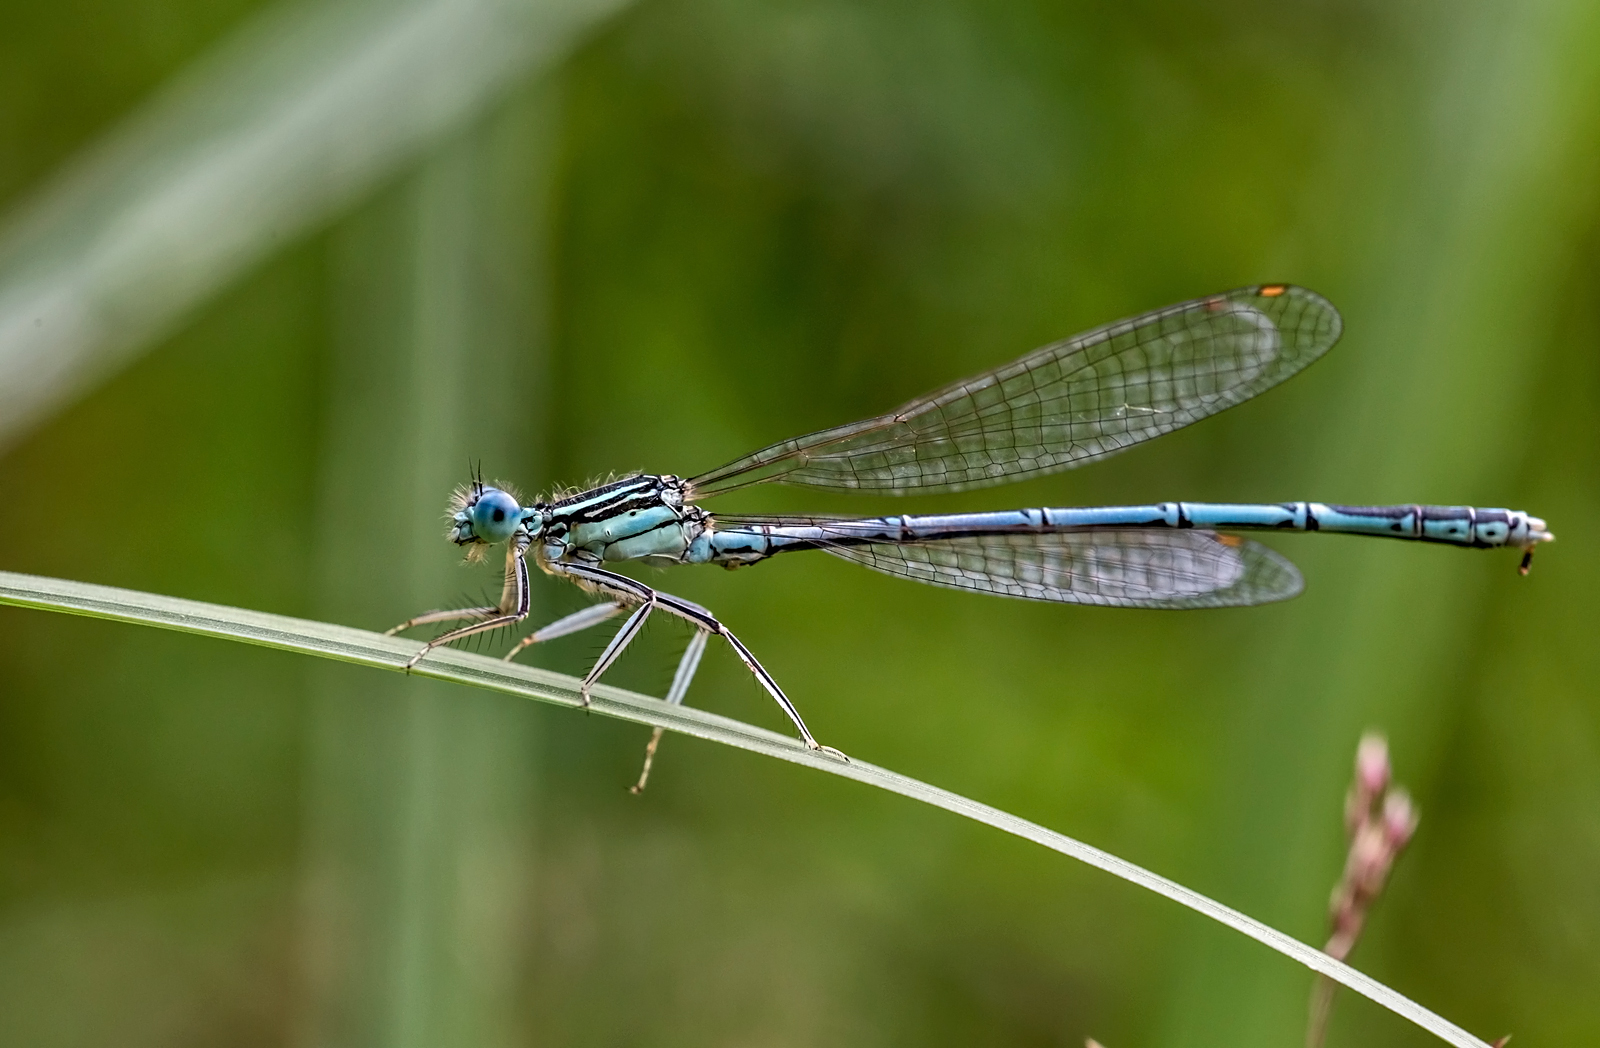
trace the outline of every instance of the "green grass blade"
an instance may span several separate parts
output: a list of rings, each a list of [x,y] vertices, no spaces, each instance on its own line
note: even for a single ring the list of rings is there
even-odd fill
[[[1188,888],[1109,853],[987,805],[858,760],[847,763],[806,749],[794,739],[727,718],[604,685],[594,688],[591,712],[674,731],[776,758],[881,788],[946,810],[1057,851],[1161,895],[1229,927],[1334,980],[1460,1048],[1489,1048],[1484,1042],[1399,993],[1306,944]],[[330,624],[67,580],[0,572],[0,604],[57,611],[235,640],[395,671],[417,650],[417,642]],[[473,654],[445,649],[435,652],[413,674],[482,687],[567,707],[579,705],[577,678]]]

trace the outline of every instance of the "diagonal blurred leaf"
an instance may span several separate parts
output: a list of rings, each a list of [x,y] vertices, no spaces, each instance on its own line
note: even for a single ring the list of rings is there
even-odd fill
[[[351,203],[368,188],[475,114],[517,80],[559,61],[579,36],[627,0],[414,0],[381,3],[353,1],[329,6],[295,5],[271,11],[226,42],[9,216],[0,232],[0,445],[117,366],[265,255]]]

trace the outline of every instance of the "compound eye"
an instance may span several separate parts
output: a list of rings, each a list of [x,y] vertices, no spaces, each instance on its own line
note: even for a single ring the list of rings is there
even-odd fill
[[[479,540],[492,544],[509,539],[521,523],[522,511],[515,499],[500,489],[486,488],[470,509],[471,521],[474,534]]]

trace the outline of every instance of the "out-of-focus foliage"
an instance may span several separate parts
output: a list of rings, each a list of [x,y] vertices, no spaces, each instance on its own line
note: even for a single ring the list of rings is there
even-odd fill
[[[1065,333],[1184,297],[1267,278],[1307,283],[1341,305],[1348,334],[1324,363],[1253,404],[1080,473],[893,507],[992,507],[1181,498],[1473,503],[1539,512],[1560,537],[1519,580],[1512,556],[1307,536],[1271,540],[1304,568],[1309,591],[1292,604],[1224,613],[1143,613],[1034,605],[916,587],[817,556],[731,574],[681,569],[658,582],[719,612],[782,679],[823,741],[1058,828],[1168,874],[1309,941],[1320,941],[1342,847],[1339,805],[1360,730],[1382,727],[1423,819],[1353,962],[1481,1035],[1575,1044],[1600,1036],[1600,656],[1593,642],[1600,324],[1596,214],[1600,17],[1589,5],[774,3],[641,0],[569,58],[347,216],[254,271],[168,340],[0,458],[3,566],[378,627],[495,584],[493,571],[458,569],[436,530],[448,479],[472,457],[531,491],[630,468],[691,474],[775,439],[866,414]],[[668,738],[649,793],[628,798],[644,734],[609,722],[192,639],[0,608],[0,1011],[10,1044],[47,1045],[362,1043],[587,1044],[938,1044],[1277,1045],[1300,1035],[1310,979],[1286,961],[1111,879],[908,804],[687,740]],[[98,5],[9,5],[0,42],[0,204],[16,202],[250,13],[246,5],[110,0]],[[779,718],[727,652],[712,649],[690,702],[778,726]],[[664,623],[614,671],[616,683],[661,692],[684,637]],[[1328,1043],[1413,1044],[1423,1035],[1346,996]],[[730,497],[733,509],[879,510],[887,504],[783,489]],[[604,639],[579,637],[536,654],[542,664],[580,670]],[[538,596],[546,617],[583,599],[550,583]]]

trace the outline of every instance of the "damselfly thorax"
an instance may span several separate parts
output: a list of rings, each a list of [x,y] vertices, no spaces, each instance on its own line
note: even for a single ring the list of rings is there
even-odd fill
[[[528,520],[537,521],[540,565],[552,562],[596,564],[645,559],[659,563],[684,563],[695,542],[709,529],[709,513],[687,502],[686,483],[676,476],[638,475],[600,486],[547,506],[536,505],[528,510]]]

